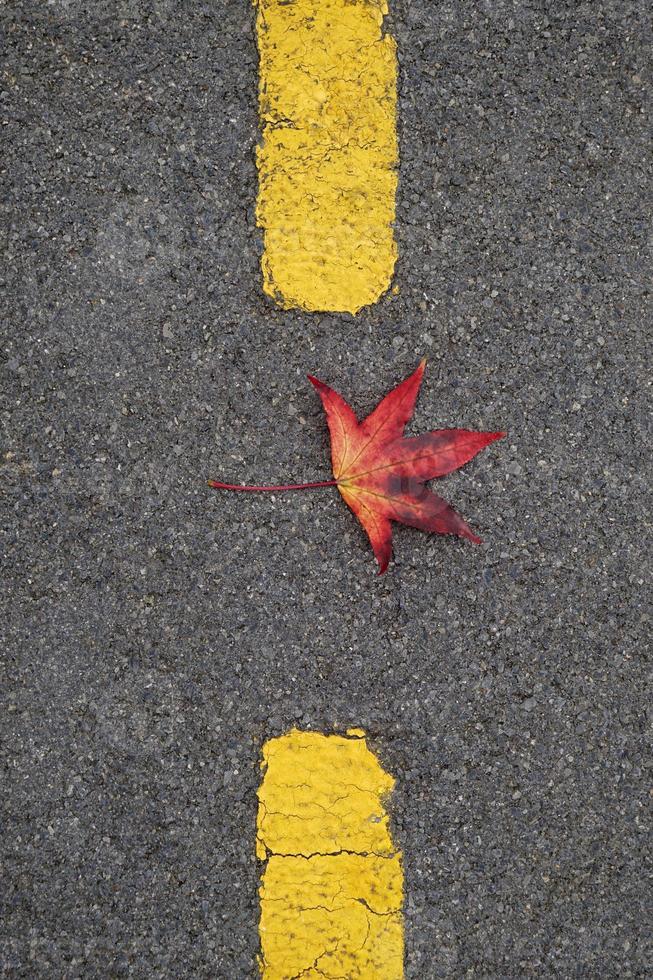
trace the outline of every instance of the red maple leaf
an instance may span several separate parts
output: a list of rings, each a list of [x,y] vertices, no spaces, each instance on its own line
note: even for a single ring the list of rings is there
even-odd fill
[[[364,420],[359,422],[351,408],[339,394],[310,374],[309,379],[318,391],[327,417],[331,440],[333,480],[304,484],[244,487],[209,480],[209,485],[215,488],[254,491],[300,489],[336,486],[366,531],[378,562],[381,574],[387,569],[392,551],[392,521],[402,523],[422,530],[465,537],[476,543],[481,541],[450,505],[426,486],[426,481],[445,475],[461,467],[491,442],[504,436],[505,432],[478,432],[462,429],[435,430],[416,437],[403,437],[404,429],[413,412],[425,367],[424,359],[415,372],[388,394]]]

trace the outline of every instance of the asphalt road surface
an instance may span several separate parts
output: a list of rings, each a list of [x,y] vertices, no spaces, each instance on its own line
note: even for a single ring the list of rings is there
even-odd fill
[[[646,446],[651,204],[649,13],[645,0],[471,3],[394,0],[387,26],[398,42],[400,169],[396,232],[400,255],[393,293],[357,316],[284,312],[261,292],[261,233],[256,227],[257,60],[253,6],[246,0],[9,0],[0,11],[3,26],[2,163],[2,614],[2,976],[23,978],[197,977],[239,980],[257,976],[256,791],[262,742],[295,726],[333,733],[360,726],[397,784],[390,805],[394,837],[405,858],[406,977],[650,977],[650,700],[645,670],[649,630],[646,553],[650,442]],[[508,436],[437,487],[483,537],[483,545],[397,528],[394,564],[379,578],[365,536],[335,489],[263,497],[210,492],[205,479],[277,483],[330,478],[328,439],[322,408],[305,375],[315,372],[365,413],[424,356],[429,364],[411,432],[447,426],[508,430]]]

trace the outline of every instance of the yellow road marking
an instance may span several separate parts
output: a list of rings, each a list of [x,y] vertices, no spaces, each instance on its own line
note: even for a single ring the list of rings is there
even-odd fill
[[[263,290],[285,308],[297,307],[312,311],[345,311],[353,313],[377,300],[390,284],[397,253],[393,232],[397,178],[396,94],[397,66],[395,41],[382,30],[387,0],[253,0],[257,7],[257,30],[260,59],[259,107],[264,143],[258,148],[259,190],[256,220],[264,228]]]
[[[366,744],[363,731],[352,729],[346,737],[294,730],[284,736],[268,741],[263,747],[263,779],[258,792],[257,855],[265,863],[260,890],[261,973],[264,980],[286,980],[300,976],[305,980],[324,980],[325,976],[362,980],[401,980],[403,976],[403,879],[400,853],[392,842],[383,801],[394,785],[394,779],[384,771]]]

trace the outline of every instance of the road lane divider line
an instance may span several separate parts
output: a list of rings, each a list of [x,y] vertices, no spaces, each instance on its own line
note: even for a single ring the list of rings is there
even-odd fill
[[[255,0],[259,59],[259,110],[263,141],[256,152],[259,181],[257,220],[264,233],[263,290],[285,308],[353,313],[379,299],[391,283],[397,252],[393,229],[397,183],[397,62],[395,41],[383,29],[387,0]]]
[[[382,768],[360,729],[353,729],[343,736],[293,730],[264,744],[262,765],[263,777],[258,791],[257,856],[264,863],[260,887],[260,969],[263,980],[286,980],[300,976],[305,980],[324,980],[325,976],[356,978],[363,980],[401,980],[403,976],[403,878],[401,854],[392,841],[384,800],[393,788],[394,779]]]

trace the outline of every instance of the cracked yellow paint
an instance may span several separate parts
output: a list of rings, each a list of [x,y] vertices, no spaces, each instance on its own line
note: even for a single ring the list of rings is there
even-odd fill
[[[397,182],[396,94],[397,64],[395,40],[382,32],[387,0],[253,0],[257,8],[257,30],[260,59],[259,110],[264,141],[257,151],[259,178],[257,221],[264,230],[263,278],[265,291],[285,308],[296,307],[311,311],[344,311],[353,313],[377,300],[390,284],[397,255],[393,231]]]
[[[265,863],[260,890],[261,973],[264,980],[323,980],[328,977],[356,980],[400,980],[403,976],[403,879],[400,853],[392,842],[383,801],[395,783],[370,750],[360,729],[351,729],[347,737],[294,730],[264,744],[262,765],[264,776],[258,792],[257,855]]]

